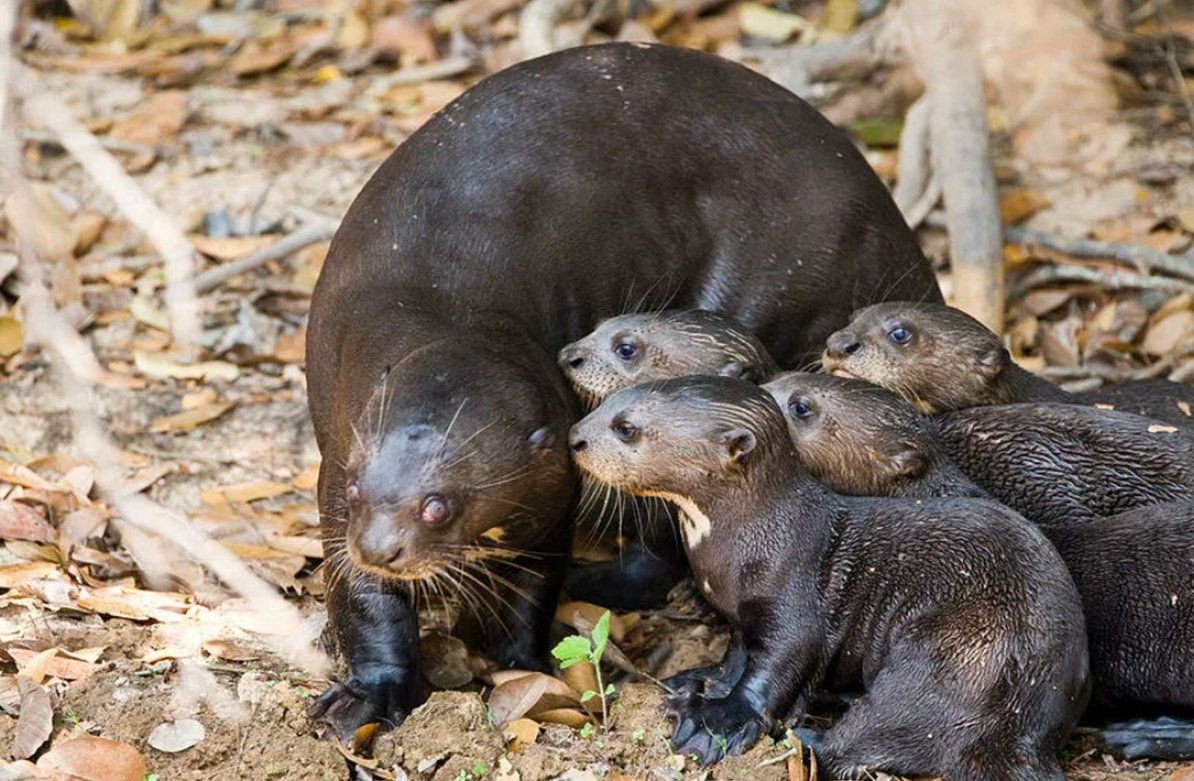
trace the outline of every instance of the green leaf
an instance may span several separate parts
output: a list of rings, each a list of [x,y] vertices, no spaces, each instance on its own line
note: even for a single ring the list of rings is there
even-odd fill
[[[633,731],[632,736],[633,740],[640,743],[644,741],[645,737],[645,730],[640,728]]]
[[[591,690],[586,690],[582,695],[580,699],[581,702],[584,703],[597,696],[598,696],[598,692]]]
[[[605,649],[608,640],[609,630],[609,625],[611,616],[610,611],[606,610],[603,614],[594,627],[592,631],[592,645],[591,660],[594,665],[599,664]]]
[[[593,732],[593,722],[586,722],[579,732],[580,737],[586,739],[592,736]]]
[[[605,695],[608,696],[614,694],[615,690],[615,685],[611,683],[606,686],[605,691]]]
[[[552,650],[552,654],[560,663],[561,669],[566,669],[575,664],[588,659],[590,655],[591,644],[589,640],[582,636],[574,635],[563,638]]]

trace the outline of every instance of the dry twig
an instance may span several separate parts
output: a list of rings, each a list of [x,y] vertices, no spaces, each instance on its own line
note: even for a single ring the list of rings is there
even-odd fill
[[[1083,259],[1109,259],[1134,266],[1142,272],[1162,272],[1194,281],[1194,250],[1180,256],[1171,255],[1149,247],[1053,235],[1021,227],[1007,227],[1004,231],[1005,241],[1026,246],[1035,246]]]
[[[209,292],[232,278],[272,261],[284,258],[308,245],[329,239],[335,232],[337,225],[330,221],[319,221],[305,224],[276,243],[241,258],[231,261],[198,276],[194,282],[194,288],[197,293],[202,294]]]

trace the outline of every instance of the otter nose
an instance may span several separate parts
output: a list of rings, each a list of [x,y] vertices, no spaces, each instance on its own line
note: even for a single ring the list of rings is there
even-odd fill
[[[578,369],[585,361],[585,354],[578,348],[569,346],[560,351],[558,361],[561,368],[567,368]]]
[[[838,331],[830,336],[827,342],[826,351],[829,356],[836,358],[842,358],[856,354],[862,349],[862,344],[852,333],[845,331]]]
[[[586,440],[573,435],[570,439],[569,446],[572,453],[578,453],[586,449],[588,444]]]
[[[383,568],[390,566],[401,559],[405,551],[405,536],[395,527],[392,519],[387,518],[383,520],[375,520],[356,537],[353,544],[362,563]]]

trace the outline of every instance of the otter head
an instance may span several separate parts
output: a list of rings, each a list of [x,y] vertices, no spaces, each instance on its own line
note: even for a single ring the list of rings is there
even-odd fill
[[[824,369],[831,374],[865,380],[896,392],[923,413],[932,414],[996,401],[999,374],[1010,364],[1010,358],[997,336],[976,320],[960,310],[938,304],[882,303],[855,312],[849,325],[828,337],[822,361]]]
[[[933,461],[933,443],[922,418],[903,399],[880,387],[858,380],[819,374],[793,372],[781,375],[764,386],[784,412],[799,459],[817,479],[841,493],[860,495],[895,495],[901,482],[923,476]]]
[[[714,312],[699,310],[678,310],[653,313],[628,314],[605,320],[589,335],[565,347],[559,354],[559,364],[580,397],[592,408],[616,390],[642,383],[699,374],[710,374],[762,382],[778,369],[758,338],[730,319]]]
[[[525,541],[534,527],[568,499],[572,485],[565,444],[568,416],[559,392],[533,376],[533,372],[483,347],[445,339],[415,351],[381,377],[371,399],[358,418],[346,467],[347,547],[353,562],[379,576],[408,580],[425,579],[501,552],[501,542],[511,536]]]
[[[682,378],[634,386],[614,393],[572,429],[569,442],[574,462],[584,473],[602,483],[633,494],[667,498],[687,512],[693,503],[747,479],[754,470],[767,468],[778,451],[791,458],[791,445],[782,416],[768,393],[747,381],[710,376],[690,376]]]

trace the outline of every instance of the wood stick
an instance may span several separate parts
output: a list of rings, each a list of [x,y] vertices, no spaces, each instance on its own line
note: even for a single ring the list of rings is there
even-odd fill
[[[193,284],[195,250],[170,217],[146,194],[120,163],[70,111],[52,91],[48,90],[31,69],[19,68],[15,70],[17,90],[24,100],[24,111],[30,118],[53,134],[66,151],[74,157],[102,190],[111,198],[124,217],[146,236],[162,257],[166,284],[165,301],[170,318],[172,334],[176,342],[187,345],[198,344],[201,334],[198,303]]]
[[[334,223],[320,221],[305,224],[277,242],[241,258],[226,263],[200,275],[195,279],[194,288],[200,294],[208,293],[232,278],[272,261],[284,258],[308,245],[329,239],[334,233],[337,227]]]
[[[368,92],[375,94],[397,86],[401,86],[439,79],[443,79],[458,75],[471,69],[476,65],[474,56],[459,55],[450,57],[431,63],[399,69],[393,73],[371,80]]]
[[[916,227],[909,218],[910,211],[924,196],[930,184],[930,121],[932,110],[930,99],[923,94],[906,113],[904,125],[900,135],[897,164],[898,177],[893,192],[893,198],[910,225]]]
[[[576,0],[531,0],[524,8],[519,17],[519,37],[523,52],[523,57],[529,59],[547,54],[556,50],[555,28],[576,6]]]
[[[1108,259],[1134,266],[1142,272],[1162,272],[1194,281],[1194,249],[1180,256],[1171,255],[1149,247],[1060,236],[1021,227],[1010,226],[1004,229],[1005,241],[1025,246],[1036,246],[1081,259]]]
[[[1019,280],[1010,297],[1015,298],[1020,297],[1033,288],[1061,282],[1073,282],[1097,284],[1108,290],[1139,289],[1152,289],[1178,293],[1194,293],[1194,283],[1162,277],[1145,275],[1132,272],[1113,270],[1102,271],[1080,266],[1060,265],[1040,266]]]

